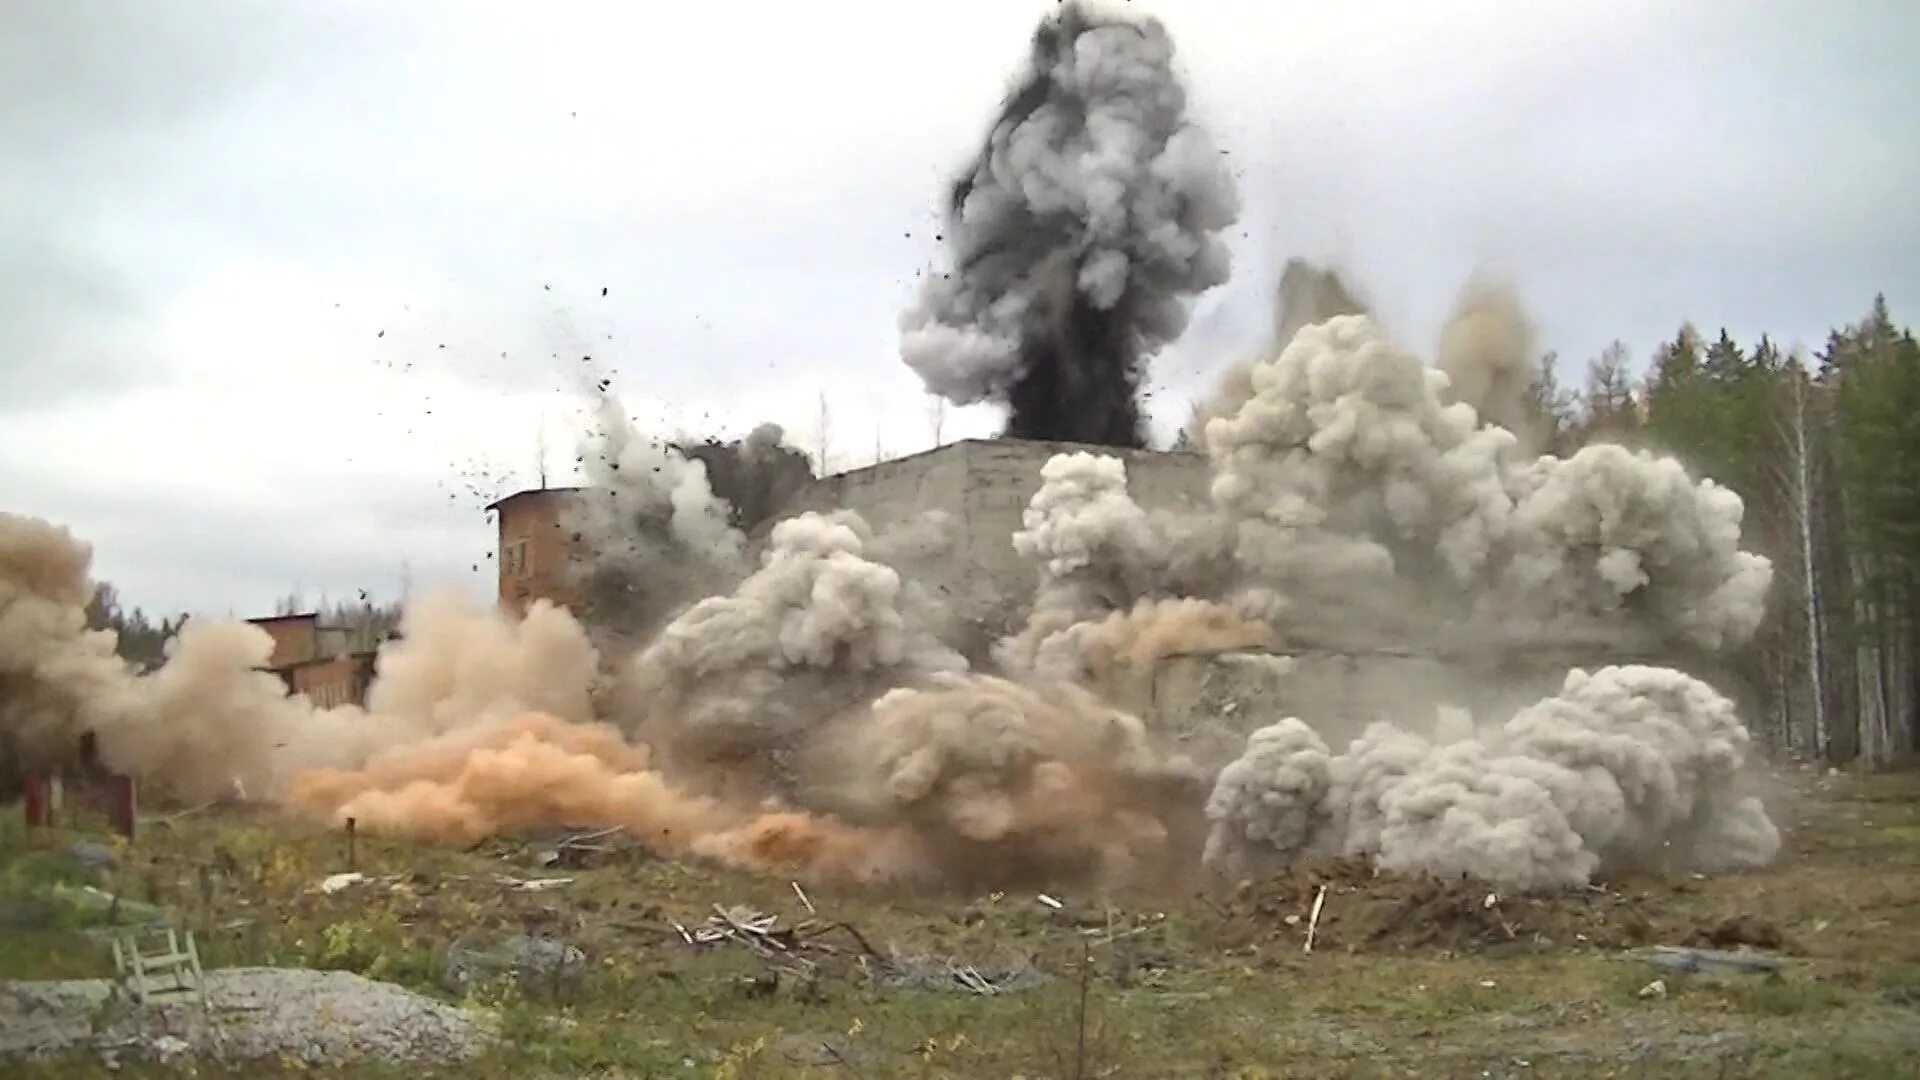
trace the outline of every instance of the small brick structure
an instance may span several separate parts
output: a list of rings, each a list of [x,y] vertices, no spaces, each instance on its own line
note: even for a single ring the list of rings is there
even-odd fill
[[[51,827],[57,824],[71,824],[79,814],[88,811],[103,812],[112,831],[130,840],[135,838],[137,818],[137,785],[132,777],[111,773],[96,777],[74,777],[30,773],[25,778],[25,822],[28,827]]]
[[[28,827],[50,827],[56,824],[73,825],[87,812],[103,813],[110,829],[131,841],[135,836],[137,817],[137,786],[133,778],[108,770],[100,760],[96,735],[88,731],[79,738],[73,768],[57,772],[29,772],[24,778],[24,796],[25,822]]]

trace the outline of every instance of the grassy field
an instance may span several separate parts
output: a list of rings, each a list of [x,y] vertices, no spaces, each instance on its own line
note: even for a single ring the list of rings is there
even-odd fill
[[[318,883],[349,866],[346,838],[235,810],[149,818],[137,844],[117,847],[114,867],[90,872],[65,853],[79,833],[23,833],[15,807],[0,830],[0,980],[107,975],[108,954],[83,928],[107,916],[58,901],[54,885],[90,883],[125,898],[162,906],[197,933],[209,965],[288,965],[352,970],[456,1001],[488,1016],[506,1036],[486,1058],[445,1069],[456,1076],[982,1077],[1581,1076],[1920,1076],[1920,775],[1794,780],[1775,801],[1790,844],[1776,867],[1749,876],[1623,879],[1583,893],[1545,898],[1503,897],[1479,885],[1379,879],[1350,864],[1318,864],[1218,895],[1061,896],[1058,911],[1029,894],[929,897],[825,886],[807,890],[811,913],[790,883],[665,862],[627,847],[580,867],[533,869],[526,845],[498,842],[466,852],[359,837],[353,863],[369,880],[327,896]],[[547,985],[484,984],[455,996],[439,979],[449,943],[551,933],[585,951],[580,977]],[[1639,945],[1759,945],[1795,959],[1779,976],[1671,974],[1635,955]],[[785,934],[769,958],[741,943],[688,944],[718,905],[779,915]],[[92,1075],[105,1067],[81,1061],[21,1068],[11,1075]],[[559,888],[529,893],[500,882],[500,876],[574,878]],[[1312,901],[1327,888],[1313,952],[1302,951]],[[961,982],[1009,983],[1004,993],[969,991]],[[1641,993],[1657,977],[1666,994]]]

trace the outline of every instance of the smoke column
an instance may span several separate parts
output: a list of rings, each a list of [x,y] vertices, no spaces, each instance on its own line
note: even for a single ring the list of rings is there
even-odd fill
[[[1069,3],[1040,24],[1020,85],[1004,103],[975,162],[953,185],[945,236],[952,266],[927,278],[917,301],[901,318],[903,357],[933,392],[961,405],[994,399],[1009,406],[1008,436],[1136,447],[1145,444],[1138,394],[1147,358],[1185,329],[1189,298],[1226,280],[1230,259],[1218,235],[1239,210],[1231,181],[1207,134],[1186,119],[1186,91],[1172,69],[1173,44],[1162,24],[1097,15]]]
[[[1530,393],[1536,377],[1535,330],[1523,309],[1517,293],[1510,287],[1482,275],[1469,279],[1441,333],[1435,366],[1449,376],[1452,399],[1472,405],[1481,420],[1512,430],[1524,447],[1538,450],[1542,435],[1538,419],[1529,412]]]

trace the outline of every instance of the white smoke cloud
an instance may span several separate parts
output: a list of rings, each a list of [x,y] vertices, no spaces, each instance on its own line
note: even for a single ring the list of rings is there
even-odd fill
[[[1447,377],[1387,341],[1365,316],[1345,316],[1304,328],[1274,360],[1253,369],[1254,394],[1235,415],[1213,419],[1208,430],[1215,504],[1234,521],[1242,577],[1279,591],[1302,616],[1335,613],[1344,626],[1369,625],[1399,640],[1417,640],[1438,624],[1496,639],[1666,640],[1716,648],[1745,639],[1757,628],[1771,571],[1765,558],[1739,550],[1742,507],[1737,495],[1708,481],[1695,481],[1676,461],[1610,446],[1588,446],[1567,459],[1522,457],[1510,431],[1480,422],[1469,405],[1446,402]]]
[[[1302,720],[1290,717],[1251,733],[1244,753],[1219,772],[1205,811],[1212,826],[1203,855],[1204,864],[1220,873],[1237,879],[1255,869],[1260,862],[1281,859],[1303,850],[1323,828],[1331,754],[1324,740]]]
[[[1207,809],[1213,826],[1207,864],[1221,873],[1240,873],[1254,860],[1282,861],[1303,850],[1369,855],[1382,870],[1481,879],[1527,889],[1584,884],[1597,872],[1657,864],[1717,870],[1763,864],[1777,853],[1780,835],[1758,800],[1742,788],[1750,738],[1725,696],[1682,672],[1647,665],[1570,671],[1560,693],[1524,708],[1500,727],[1441,746],[1387,725],[1375,725],[1338,756],[1328,758],[1325,744],[1304,724],[1292,719],[1254,733],[1242,758],[1221,772]]]
[[[1349,284],[1335,271],[1299,258],[1290,258],[1283,269],[1278,288],[1273,337],[1264,355],[1278,355],[1302,328],[1343,315],[1367,314],[1369,309]],[[1215,417],[1235,415],[1253,395],[1252,372],[1258,360],[1249,360],[1231,364],[1223,370],[1212,393],[1197,404],[1187,426],[1187,434],[1194,445],[1205,448],[1207,424]]]

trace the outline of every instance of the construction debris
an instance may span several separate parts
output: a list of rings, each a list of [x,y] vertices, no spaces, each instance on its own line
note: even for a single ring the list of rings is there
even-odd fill
[[[1319,888],[1314,900],[1309,918],[1306,937],[1302,952],[1311,953],[1328,890],[1328,885],[1322,884]]]
[[[571,877],[538,879],[521,879],[506,875],[496,875],[495,881],[503,887],[513,891],[530,892],[543,892],[564,887],[573,883],[575,879]]]
[[[533,849],[529,861],[537,867],[585,868],[614,853],[618,848],[608,841],[625,833],[625,826],[614,826],[600,829],[570,832],[549,844]]]
[[[884,983],[891,988],[993,996],[998,996],[1032,989],[1045,983],[1045,976],[1028,963],[987,971],[951,958],[940,960],[924,957],[902,957],[896,954],[890,958]]]
[[[353,886],[366,882],[368,878],[364,874],[357,872],[345,872],[331,875],[324,879],[319,886],[319,891],[326,895],[333,895]]]

